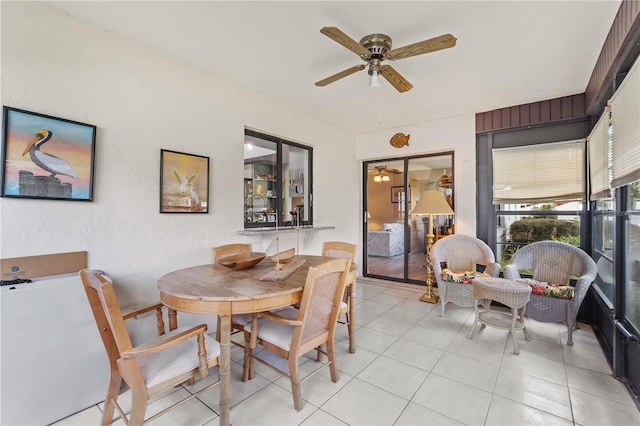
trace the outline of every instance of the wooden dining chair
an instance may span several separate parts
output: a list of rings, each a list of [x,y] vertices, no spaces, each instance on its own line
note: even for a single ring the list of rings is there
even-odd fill
[[[156,418],[218,384],[218,380],[148,418],[144,419],[148,401],[152,396],[192,379],[198,374],[202,378],[207,377],[209,369],[217,365],[220,349],[218,342],[206,335],[207,325],[203,324],[191,328],[183,327],[165,333],[161,303],[153,304],[123,315],[118,304],[112,283],[95,271],[83,269],[79,273],[109,360],[111,373],[102,416],[101,426],[110,425],[116,408],[126,425],[141,425]],[[145,343],[133,346],[124,321],[154,309],[156,313],[159,336]],[[132,397],[131,411],[129,419],[117,402],[119,394],[127,388],[131,389]]]
[[[243,374],[243,382],[253,377],[253,359],[258,360],[290,378],[295,409],[300,411],[303,405],[300,386],[301,383],[322,368],[329,366],[331,379],[335,383],[338,379],[338,372],[335,360],[334,339],[335,325],[340,311],[340,307],[351,263],[350,259],[332,259],[316,267],[309,267],[299,309],[290,307],[274,312],[263,312],[261,317],[253,321],[250,331],[250,340],[244,344],[250,349],[245,352],[245,360]],[[324,344],[327,350],[322,352],[328,357],[328,363],[319,365],[314,371],[302,378],[299,377],[298,359],[311,350],[320,350]],[[269,362],[269,356],[263,356],[268,352],[287,361],[287,367],[279,367]],[[267,350],[259,352],[254,351],[258,343]]]
[[[253,250],[251,244],[245,243],[234,243],[213,247],[211,250],[212,258],[212,263],[216,263],[219,259],[238,254],[249,253]],[[244,331],[246,325],[250,325],[252,318],[252,314],[233,314],[231,321],[231,334],[233,334]],[[220,339],[220,331],[221,327],[219,317],[217,321],[216,339],[219,343]],[[232,340],[232,343],[242,346],[242,344]]]
[[[341,306],[338,322],[342,324],[346,324],[348,328],[349,340],[349,353],[355,353],[355,323],[354,319],[355,313],[355,304],[354,306],[355,291],[356,271],[352,271],[348,276],[345,290],[345,294]],[[357,261],[357,245],[339,241],[330,241],[328,242],[323,242],[322,255],[326,257],[349,259],[354,263]]]

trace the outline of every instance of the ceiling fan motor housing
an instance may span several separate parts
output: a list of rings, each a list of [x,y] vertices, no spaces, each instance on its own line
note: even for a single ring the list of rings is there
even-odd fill
[[[377,57],[381,58],[387,51],[391,50],[392,45],[392,41],[390,37],[384,34],[371,34],[362,38],[359,43],[360,44],[367,49],[372,53],[372,57]]]
[[[369,66],[368,75],[379,75],[381,63],[383,59],[384,54],[392,48],[392,41],[390,37],[384,34],[370,34],[361,39],[359,44],[360,44],[371,52],[371,56],[369,60]]]

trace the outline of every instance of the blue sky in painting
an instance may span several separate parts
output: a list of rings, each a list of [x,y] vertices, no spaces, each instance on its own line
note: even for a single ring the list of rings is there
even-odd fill
[[[70,142],[84,144],[92,142],[92,133],[93,129],[89,126],[79,125],[44,117],[28,114],[19,111],[9,110],[8,121],[9,128],[13,131],[33,135],[38,129],[46,129],[51,131],[59,138],[64,139]]]

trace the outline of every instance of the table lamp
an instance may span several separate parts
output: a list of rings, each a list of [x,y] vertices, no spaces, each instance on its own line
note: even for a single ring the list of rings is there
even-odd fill
[[[430,251],[434,241],[433,226],[433,215],[453,215],[454,213],[451,207],[447,202],[442,192],[434,190],[428,190],[423,192],[415,207],[411,211],[411,215],[429,215],[429,227],[427,235],[426,259],[427,279],[426,277],[427,292],[419,300],[431,303],[438,303],[438,296],[433,294],[432,290],[433,280],[433,269],[430,258]]]

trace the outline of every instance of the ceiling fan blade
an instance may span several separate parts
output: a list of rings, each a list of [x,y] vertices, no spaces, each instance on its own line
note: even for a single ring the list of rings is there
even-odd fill
[[[384,56],[385,59],[392,60],[396,60],[441,50],[453,47],[456,45],[457,38],[450,34],[446,34],[441,36],[415,43],[388,51]]]
[[[364,60],[368,60],[370,58],[371,52],[346,34],[336,27],[323,27],[320,32],[358,55]]]
[[[384,65],[380,68],[380,72],[385,79],[397,90],[402,93],[411,90],[413,87],[411,83],[410,83],[395,70],[395,69],[388,65]]]
[[[365,65],[358,65],[342,71],[315,83],[316,86],[325,86],[340,79],[362,70],[367,66]]]

